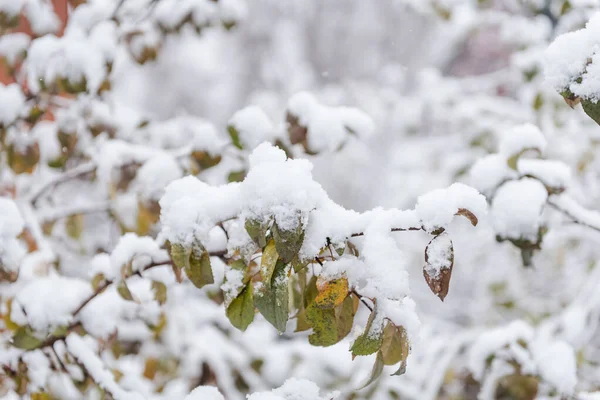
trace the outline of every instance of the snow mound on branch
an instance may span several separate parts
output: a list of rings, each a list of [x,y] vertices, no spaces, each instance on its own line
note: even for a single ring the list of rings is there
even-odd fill
[[[196,388],[185,397],[184,400],[224,400],[223,395],[219,392],[217,388],[212,386],[200,386]]]
[[[303,379],[289,378],[280,388],[274,389],[270,392],[265,392],[255,393],[249,396],[248,395],[248,400],[330,400],[337,399],[340,393],[334,392],[321,396],[319,388],[315,383]]]
[[[598,52],[600,44],[600,13],[596,13],[589,21],[583,29],[561,35],[552,42],[546,51],[544,68],[546,82],[559,92],[569,91],[575,95],[589,100],[596,101],[600,100],[600,81],[596,78],[600,72],[600,56]]]
[[[506,156],[499,154],[491,154],[479,159],[473,166],[470,171],[470,183],[484,194],[489,197],[493,192],[503,181],[517,177],[517,173],[508,166],[508,165]]]
[[[517,166],[517,168],[520,174],[534,177],[540,180],[547,186],[553,188],[567,188],[572,177],[570,167],[564,163],[559,161],[532,159],[519,159]]]
[[[140,237],[133,233],[127,233],[121,237],[117,245],[110,255],[110,269],[96,272],[103,272],[107,279],[115,279],[121,275],[121,268],[131,262],[132,273],[138,271],[153,262],[159,262],[169,259],[166,251],[160,249],[155,240],[150,237]]]
[[[415,209],[425,230],[431,232],[448,226],[458,212],[462,209],[468,210],[476,216],[486,215],[487,209],[486,198],[475,189],[460,183],[455,183],[445,189],[438,189],[427,193],[419,197]]]
[[[25,105],[25,97],[19,86],[15,84],[6,85],[0,84],[0,103],[3,105],[0,109],[0,123],[5,127],[13,123],[20,115]]]
[[[28,34],[22,33],[14,33],[10,34],[6,34],[0,37],[0,55],[5,58],[9,65],[14,65],[18,58],[21,53],[25,52],[31,41],[31,39]]]
[[[491,214],[495,230],[501,237],[515,239],[523,239],[536,243],[541,222],[541,214],[548,197],[548,193],[545,187],[539,180],[531,178],[524,178],[520,180],[507,182],[498,189],[492,203],[491,210]]]
[[[240,140],[246,149],[253,149],[263,142],[272,140],[278,135],[272,123],[263,110],[255,106],[250,106],[236,112],[231,118],[228,123],[238,131]]]
[[[88,282],[75,278],[54,276],[35,279],[26,285],[17,293],[11,314],[11,319],[20,325],[30,325],[35,331],[46,332],[58,327],[67,325],[73,322],[73,313],[92,292],[91,286]]]
[[[490,330],[482,334],[475,342],[470,349],[468,357],[468,367],[475,379],[480,380],[483,378],[486,366],[486,361],[490,355],[494,354],[498,350],[508,345],[517,343],[520,339],[530,343],[534,336],[534,331],[532,327],[525,322],[520,320],[516,320],[505,326]]]
[[[300,92],[289,99],[288,105],[287,109],[291,114],[299,119],[299,123],[308,129],[307,141],[309,149],[316,152],[327,151],[335,151],[342,145],[349,133],[355,134],[362,138],[372,136],[375,130],[375,125],[370,116],[358,109],[350,107],[330,107],[319,103],[314,96],[307,92]]]
[[[547,144],[546,139],[538,127],[532,124],[524,124],[513,127],[500,136],[499,152],[507,157],[511,157],[519,154],[527,150],[537,150],[540,154],[544,152]]]
[[[59,38],[53,35],[46,35],[32,40],[24,67],[27,77],[28,86],[35,94],[42,90],[41,81],[46,85],[50,85],[61,79],[65,79],[74,84],[85,82],[87,91],[94,93],[99,89],[106,76],[105,60],[100,49],[93,45],[83,37],[67,36]]]
[[[166,154],[159,154],[146,161],[139,169],[136,176],[134,185],[143,198],[149,200],[158,200],[164,194],[164,190],[167,185],[173,181],[182,177],[183,173],[181,168],[178,164],[174,157]]]

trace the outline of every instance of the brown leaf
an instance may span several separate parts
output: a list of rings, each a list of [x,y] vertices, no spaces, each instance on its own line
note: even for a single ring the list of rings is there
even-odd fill
[[[458,215],[466,217],[471,223],[473,226],[477,226],[478,222],[478,218],[469,210],[461,207],[455,215]]]
[[[425,265],[423,269],[423,273],[426,281],[433,293],[439,297],[443,301],[448,294],[451,275],[454,262],[454,251],[452,242],[447,234],[443,232],[432,239],[427,246],[425,250]]]

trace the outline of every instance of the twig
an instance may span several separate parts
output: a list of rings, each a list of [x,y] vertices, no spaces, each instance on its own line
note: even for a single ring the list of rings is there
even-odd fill
[[[408,228],[391,228],[391,232],[414,231],[419,231],[424,229],[421,227],[410,227]],[[364,236],[364,232],[357,232],[359,233],[354,233],[349,236],[351,237],[357,237]]]
[[[547,204],[558,211],[562,213],[572,220],[575,223],[600,232],[600,213],[586,209],[580,205],[571,198],[563,194],[564,195],[553,196],[554,201],[548,200]],[[594,224],[593,219],[597,219]]]
[[[87,162],[76,167],[56,177],[40,187],[31,194],[29,198],[30,202],[35,205],[38,200],[49,190],[57,186],[62,183],[69,181],[93,172],[96,170],[97,166],[94,162]]]
[[[116,281],[114,280],[106,280],[98,286],[94,292],[83,301],[72,314],[74,318],[93,300],[102,293]],[[68,335],[70,333],[82,326],[81,322],[74,322],[66,328],[66,333],[61,335],[51,336],[31,350],[39,349],[51,346],[58,341],[64,340]],[[145,267],[139,272],[144,272],[156,267],[171,265],[173,263],[169,260],[165,260],[158,262],[152,262]],[[222,257],[226,254],[226,250],[209,252],[210,256]],[[126,278],[138,275],[140,274],[134,274]]]

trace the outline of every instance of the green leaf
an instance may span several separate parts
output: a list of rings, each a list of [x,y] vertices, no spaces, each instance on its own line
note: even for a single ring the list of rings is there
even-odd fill
[[[296,316],[296,328],[294,332],[302,332],[308,330],[312,328],[312,325],[308,319],[307,313],[308,315],[308,310],[304,308],[300,310]]]
[[[174,265],[180,269],[184,268],[189,266],[189,261],[192,250],[191,248],[187,248],[180,244],[176,243],[170,245],[170,252]]]
[[[589,100],[584,100],[582,99],[581,103],[584,110],[586,114],[598,124],[600,124],[600,104],[597,102],[593,102]]]
[[[185,270],[188,277],[197,288],[201,288],[208,284],[214,283],[214,279],[212,271],[209,253],[206,250],[194,248],[192,252],[189,261],[189,263]]]
[[[335,309],[337,328],[338,341],[343,339],[351,332],[353,324],[355,312],[354,301],[353,296],[351,295],[345,298],[341,305],[337,306]]]
[[[130,301],[134,301],[133,295],[132,294],[125,280],[120,280],[117,285],[117,291],[120,296],[124,299]]]
[[[239,149],[243,149],[243,146],[240,140],[239,131],[232,125],[227,125],[227,130],[231,139],[233,145]]]
[[[513,374],[500,378],[496,388],[496,392],[494,397],[499,399],[503,398],[507,398],[519,400],[534,400],[537,396],[539,388],[539,380],[534,376]]]
[[[362,389],[368,386],[376,380],[381,374],[383,370],[384,366],[383,360],[383,356],[381,352],[377,352],[377,356],[371,372],[370,376],[365,384],[361,386],[358,390]]]
[[[372,354],[376,352],[381,348],[383,340],[383,330],[382,321],[375,321],[377,314],[377,309],[375,309],[370,315],[364,331],[354,342],[350,350],[351,350],[354,356],[363,356]]]
[[[396,326],[392,323],[388,323],[384,330],[383,340],[381,348],[383,359],[385,365],[393,365],[406,360],[409,353],[409,343],[406,331],[402,326]]]
[[[165,303],[167,299],[167,290],[166,286],[163,282],[157,281],[153,281],[152,284],[152,292],[153,290],[155,300],[161,305]]]
[[[392,376],[398,376],[403,375],[406,371],[406,360],[403,360],[400,365],[397,371],[390,375]]]
[[[245,228],[247,232],[250,237],[260,248],[264,248],[267,244],[266,240],[266,236],[269,226],[269,221],[264,222],[259,219],[248,218],[245,222]]]
[[[104,274],[100,273],[94,276],[91,282],[92,288],[94,291],[98,289],[103,282],[105,282],[105,278]]]
[[[513,155],[507,159],[507,163],[510,168],[516,171],[517,169],[518,161],[526,152],[531,151],[535,152],[539,155],[541,153],[539,148],[527,148]]]
[[[242,182],[245,178],[247,171],[245,170],[241,170],[239,171],[233,171],[229,173],[228,178],[228,182]]]
[[[261,261],[261,266],[260,271],[262,278],[263,283],[267,285],[267,286],[271,286],[271,280],[279,257],[276,249],[275,242],[271,239],[264,249],[262,254]]]
[[[15,334],[12,339],[12,345],[20,349],[27,350],[31,350],[37,348],[42,344],[42,340],[38,339],[33,333],[32,329],[26,325],[25,327],[21,327],[16,330]]]
[[[275,221],[272,228],[273,236],[278,254],[287,264],[296,258],[304,240],[304,231],[301,220],[295,229],[289,230],[284,230],[280,229],[276,221]]]
[[[249,282],[248,284],[234,300],[230,304],[227,309],[226,314],[232,325],[241,331],[245,331],[248,326],[250,325],[254,318],[254,303],[252,282]]]
[[[269,322],[281,333],[285,331],[289,315],[289,306],[288,279],[286,264],[281,261],[278,261],[274,270],[270,286],[263,283],[260,288],[255,292],[254,301],[256,307],[265,318]]]
[[[354,316],[354,301],[351,296],[347,296],[340,305],[334,308],[324,309],[317,306],[316,302],[311,303],[306,310],[307,318],[313,328],[313,332],[309,337],[309,343],[314,346],[329,346],[337,343],[349,334],[352,328]]]
[[[336,320],[335,311],[332,309],[319,309],[313,301],[306,310],[307,319],[310,323],[313,329],[313,333],[309,337],[309,343],[314,346],[329,346],[338,342],[338,330]]]

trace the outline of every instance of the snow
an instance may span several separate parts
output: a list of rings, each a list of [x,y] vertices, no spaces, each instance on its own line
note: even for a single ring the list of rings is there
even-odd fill
[[[270,392],[261,392],[252,394],[247,397],[248,400],[335,400],[339,395],[338,391],[321,396],[318,386],[314,383],[305,379],[289,378],[280,388],[274,389]]]
[[[0,0],[0,12],[4,13],[11,17],[16,16],[20,13],[23,6],[25,0]]]
[[[32,128],[31,133],[38,143],[40,148],[40,159],[46,163],[55,160],[61,156],[61,145],[57,137],[58,127],[54,121],[40,121]]]
[[[538,367],[539,373],[544,380],[550,383],[563,395],[569,396],[573,395],[577,381],[577,370],[575,353],[572,347],[566,342],[559,340],[554,340],[547,338],[538,338],[531,343],[531,351]]]
[[[73,313],[92,292],[92,288],[88,282],[80,279],[60,276],[49,276],[35,279],[24,286],[16,295],[12,308],[11,319],[20,325],[30,325],[34,330],[46,333],[56,328],[70,324],[73,320]]]
[[[485,195],[490,196],[503,181],[516,178],[517,173],[508,166],[507,157],[500,154],[491,154],[477,160],[470,170],[469,183],[475,188]]]
[[[427,247],[425,252],[427,261],[424,269],[431,278],[437,278],[442,270],[451,268],[452,267],[454,255],[452,249],[453,249],[453,245],[449,235],[444,232],[433,239]]]
[[[218,187],[212,187],[192,176],[188,176],[170,183],[165,190],[165,194],[159,201],[161,208],[161,222],[162,226],[161,237],[168,240],[172,243],[178,243],[189,247],[197,240],[204,242],[208,241],[210,231],[217,223],[234,217],[241,208],[241,203],[244,198],[241,192],[240,184],[236,183]]]
[[[246,1],[240,0],[222,0],[218,2],[219,7],[219,11],[220,17],[223,22],[242,21],[247,17],[248,11],[248,7]]]
[[[143,280],[131,278],[127,280],[128,288],[139,302],[125,300],[117,293],[115,285],[111,285],[108,289],[91,301],[79,314],[79,318],[85,330],[96,337],[107,339],[117,331],[120,340],[147,340],[153,335],[146,324],[156,324],[160,317],[161,307],[154,299],[154,295],[151,288],[151,281],[147,279]],[[166,265],[165,269],[170,268]]]
[[[367,114],[360,110],[350,107],[331,107],[320,104],[313,95],[307,92],[300,92],[289,99],[287,111],[299,119],[299,123],[308,128],[307,140],[309,149],[314,152],[329,151],[335,151],[341,147],[351,132],[363,139],[372,136],[375,130],[374,122]]]
[[[210,386],[199,386],[187,395],[184,400],[224,400],[223,395],[219,392],[217,388]]]
[[[592,393],[588,392],[580,392],[578,395],[579,399],[582,400],[600,400],[600,392],[596,392]]]
[[[22,231],[24,227],[24,222],[17,206],[13,200],[4,197],[0,197],[0,237],[4,240],[18,236]]]
[[[213,124],[204,119],[191,116],[182,115],[163,121],[151,123],[147,128],[138,133],[139,137],[133,138],[144,144],[148,144],[154,147],[168,149],[174,149],[187,146],[191,146],[193,150],[206,151],[213,156],[221,154],[223,148],[227,142],[225,136],[218,131]]]
[[[50,362],[42,350],[36,350],[23,354],[22,359],[27,365],[27,373],[30,384],[34,390],[42,390],[46,387],[46,383],[49,377],[51,371],[50,366]]]
[[[183,172],[174,157],[166,154],[160,154],[151,158],[142,165],[137,172],[136,177],[134,182],[134,186],[144,199],[153,200],[158,200],[164,194],[164,190],[167,185],[173,181],[182,177]]]
[[[42,35],[50,33],[54,33],[58,31],[61,25],[61,21],[55,13],[52,4],[46,1],[40,0],[28,0],[25,5],[24,11],[33,32],[38,35]]]
[[[32,39],[27,34],[23,33],[12,33],[10,34],[6,34],[0,37],[0,55],[6,60],[9,65],[13,66],[20,57],[27,49]]]
[[[525,322],[520,320],[515,320],[506,325],[487,331],[480,335],[470,348],[468,356],[468,367],[474,378],[480,381],[483,378],[486,366],[486,361],[490,355],[494,354],[498,350],[508,345],[515,344],[521,339],[526,343],[530,343],[534,337],[534,331],[532,327]]]
[[[13,83],[14,84],[4,85],[0,84],[0,103],[3,105],[0,109],[0,123],[5,127],[12,124],[20,115],[25,105],[25,97],[19,86]]]
[[[185,0],[166,0],[159,3],[156,7],[155,11],[156,19],[160,25],[168,29],[174,30],[182,24],[187,17],[190,17],[196,26],[201,27],[206,25],[217,15],[217,5],[209,1]]]
[[[514,127],[504,132],[500,137],[499,152],[507,157],[511,157],[519,154],[527,150],[537,150],[540,154],[544,152],[547,142],[539,128],[532,124],[522,124]]]
[[[264,142],[256,148],[250,158],[250,169],[241,188],[241,194],[246,201],[247,212],[251,215],[272,215],[280,228],[284,230],[294,229],[298,224],[298,217],[306,218],[306,213],[317,207],[320,201],[327,197],[321,186],[312,179],[312,166],[310,162],[302,159],[285,161],[285,152]]]
[[[168,256],[165,250],[160,249],[156,241],[150,237],[140,237],[134,233],[125,233],[120,239],[110,256],[110,270],[98,271],[103,273],[107,279],[115,279],[121,275],[122,268],[131,262],[132,272],[136,272],[141,270],[152,262],[160,262],[168,260]]]
[[[566,33],[558,37],[551,43],[546,52],[545,65],[545,72],[546,82],[559,92],[563,92],[567,89],[577,96],[597,102],[600,98],[600,84],[597,79],[599,61],[597,52],[600,45],[599,35],[600,31],[600,14],[596,13],[589,21],[584,28],[577,31]]]
[[[555,189],[564,189],[568,187],[568,185],[572,178],[569,166],[562,162],[550,160],[528,159],[519,159],[517,165],[517,169],[520,174],[524,176],[530,176],[538,179],[548,187]]]
[[[253,149],[261,143],[265,141],[272,141],[276,136],[276,132],[272,123],[261,108],[254,106],[250,106],[237,111],[229,120],[228,125],[233,126],[239,133],[239,137],[241,142],[246,149]]]
[[[45,35],[33,40],[29,49],[27,58],[24,67],[27,77],[28,87],[35,93],[41,91],[40,79],[47,87],[61,79],[66,79],[73,84],[79,84],[85,79],[86,90],[91,93],[95,93],[99,88],[106,77],[105,61],[100,51],[88,41],[81,37],[74,37],[66,36],[59,38],[53,35]]]
[[[244,275],[243,271],[238,270],[228,267],[227,266],[224,275],[225,277],[225,281],[220,287],[224,293],[226,298],[226,304],[229,304],[240,292],[244,285],[243,281]]]
[[[115,381],[113,373],[106,367],[101,359],[97,356],[88,343],[82,338],[76,334],[71,333],[66,339],[67,348],[70,354],[77,359],[78,362],[82,364],[93,379],[99,386],[109,392],[115,400],[144,400],[144,396],[138,393],[126,391],[118,385]]]
[[[582,221],[586,224],[592,227],[600,228],[600,212],[593,210],[589,210],[583,207],[567,194],[562,194],[558,195],[552,196],[550,200],[552,204],[565,211],[566,215],[577,221]]]
[[[461,183],[455,183],[445,189],[436,189],[418,197],[415,209],[424,229],[428,232],[432,232],[441,228],[446,228],[454,218],[457,212],[461,209],[465,209],[470,211],[477,216],[482,216],[486,214],[487,210],[486,198],[474,189]]]
[[[492,201],[491,210],[491,216],[493,225],[498,235],[504,238],[528,240],[533,243],[537,243],[538,233],[541,223],[541,214],[548,197],[548,193],[545,187],[539,180],[531,178],[524,178],[520,180],[507,182],[498,189],[495,196]]]
[[[106,183],[111,182],[112,172],[114,168],[133,163],[142,163],[155,156],[161,152],[145,146],[132,144],[121,140],[112,140],[99,143],[97,142],[97,147],[89,149],[90,154],[97,167],[96,171],[98,179],[102,182]]]

